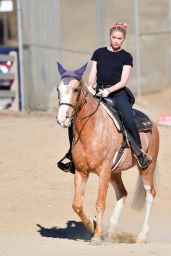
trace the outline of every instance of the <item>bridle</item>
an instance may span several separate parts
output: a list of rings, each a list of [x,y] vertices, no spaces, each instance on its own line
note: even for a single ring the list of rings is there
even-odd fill
[[[82,78],[77,77],[79,76],[69,75],[63,75],[61,81],[64,78],[73,78],[80,82],[79,88],[75,89],[78,94],[77,93],[77,97],[76,100],[75,105],[71,104],[72,103],[67,103],[63,102],[59,103],[59,108],[62,105],[66,105],[74,109],[74,111],[71,117],[69,118],[73,119],[74,117],[76,118],[79,112],[82,108],[87,102],[87,100],[86,98],[88,94],[88,91],[85,90],[83,86],[83,83]],[[97,109],[99,108],[102,97],[103,96],[100,96],[96,109],[91,113],[80,119],[81,122],[83,120],[89,118],[96,113]],[[80,97],[82,91],[84,95],[84,98],[81,105],[79,107],[78,104]]]
[[[79,107],[78,105],[81,93],[82,92],[84,88],[83,87],[83,83],[82,78],[77,77],[79,76],[69,75],[63,75],[61,81],[64,78],[69,78],[73,79],[72,78],[80,82],[80,83],[79,87],[75,89],[75,92],[77,92],[77,96],[76,99],[75,104],[68,103],[64,102],[59,103],[59,107],[63,105],[66,105],[74,109],[74,111],[71,117],[71,119],[74,117],[76,117],[83,106],[83,105],[87,103],[86,97],[87,97],[88,92],[86,91],[85,90],[84,97],[82,104]]]

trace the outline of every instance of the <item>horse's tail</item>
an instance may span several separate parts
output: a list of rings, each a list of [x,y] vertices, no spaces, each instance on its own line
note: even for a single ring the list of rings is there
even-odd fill
[[[134,195],[132,202],[132,208],[135,210],[141,211],[145,203],[145,190],[144,188],[142,179],[140,175],[139,174],[137,181],[136,187]],[[154,186],[156,191],[158,190],[159,180],[158,169],[159,171],[158,164],[156,164],[156,167],[154,173]]]
[[[138,211],[142,210],[143,207],[145,203],[145,190],[144,188],[142,179],[140,175],[139,175],[137,180],[136,187],[134,195],[132,202],[132,208],[135,210],[140,210]]]

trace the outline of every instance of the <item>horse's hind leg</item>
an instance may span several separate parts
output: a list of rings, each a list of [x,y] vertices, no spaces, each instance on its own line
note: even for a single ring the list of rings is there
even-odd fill
[[[159,135],[157,127],[154,124],[151,132],[151,136],[149,148],[147,153],[152,157],[152,162],[147,169],[143,171],[140,169],[139,168],[140,174],[142,179],[145,192],[146,206],[145,217],[143,226],[141,231],[137,237],[137,242],[140,243],[144,243],[147,241],[147,237],[149,232],[149,226],[152,208],[154,200],[156,193],[154,181],[154,177],[156,174],[156,169],[157,159],[159,147]]]
[[[145,212],[145,216],[143,226],[141,230],[141,231],[137,237],[136,242],[139,243],[143,243],[147,242],[147,239],[149,231],[150,220],[152,208],[156,192],[154,185],[154,172],[153,170],[155,169],[156,165],[155,163],[152,163],[148,168],[147,170],[142,172],[141,175],[142,181],[143,179],[143,184],[145,192],[146,207]]]
[[[79,216],[82,221],[88,230],[93,234],[94,232],[94,228],[91,221],[88,218],[83,211],[83,205],[82,207],[84,197],[85,187],[88,178],[89,177],[80,172],[76,171],[74,178],[74,182],[75,188],[74,198],[72,206],[74,210]]]
[[[115,230],[118,224],[122,209],[124,205],[126,196],[127,196],[127,192],[125,188],[121,177],[121,173],[116,173],[111,176],[111,180],[110,182],[111,184],[114,188],[116,196],[117,201],[113,212],[111,217],[110,220],[108,231],[108,237],[110,238],[111,235]]]

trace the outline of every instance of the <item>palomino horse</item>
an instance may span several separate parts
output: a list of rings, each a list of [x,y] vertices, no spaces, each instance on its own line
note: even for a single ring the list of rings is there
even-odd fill
[[[114,156],[123,141],[123,135],[118,131],[113,122],[104,109],[97,102],[84,84],[81,77],[86,68],[87,64],[75,71],[66,71],[58,62],[58,70],[62,78],[57,88],[59,100],[59,109],[57,117],[58,123],[65,128],[70,126],[72,120],[74,128],[74,138],[72,146],[72,155],[76,170],[74,178],[75,190],[74,198],[72,206],[74,210],[79,216],[86,227],[93,235],[91,241],[92,244],[100,244],[101,242],[103,216],[105,209],[106,196],[109,184],[110,182],[114,188],[116,194],[117,202],[109,223],[109,234],[113,231],[118,223],[120,214],[127,196],[127,192],[124,186],[121,176],[121,172],[130,168],[137,164],[130,148],[125,149],[125,154],[117,168],[112,172],[112,164]],[[151,164],[144,170],[139,167],[139,182],[137,182],[137,188],[135,196],[135,201],[140,209],[146,201],[146,209],[144,223],[136,241],[140,243],[146,242],[149,231],[149,222],[153,203],[156,193],[154,182],[155,171],[159,146],[159,136],[157,128],[153,122],[152,130],[140,134],[142,143],[143,150],[149,154],[152,158]],[[99,177],[99,187],[96,205],[96,224],[95,228],[90,220],[86,215],[83,208],[83,201],[85,190],[85,186],[90,173],[96,173]]]

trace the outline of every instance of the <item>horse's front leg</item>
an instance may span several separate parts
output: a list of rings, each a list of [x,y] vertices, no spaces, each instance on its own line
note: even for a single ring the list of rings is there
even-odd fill
[[[100,245],[101,243],[102,228],[103,220],[103,215],[105,210],[106,202],[106,198],[107,192],[109,185],[110,175],[110,171],[108,168],[107,171],[101,172],[101,174],[99,176],[99,187],[98,196],[96,204],[96,209],[97,213],[96,220],[96,226],[95,230],[94,235],[91,240],[91,244],[96,245]]]
[[[86,227],[92,234],[94,233],[94,229],[93,225],[91,221],[85,214],[83,210],[83,202],[85,190],[85,187],[88,177],[86,174],[76,171],[74,178],[74,183],[75,187],[74,198],[72,206],[74,210],[79,216],[83,223]]]

